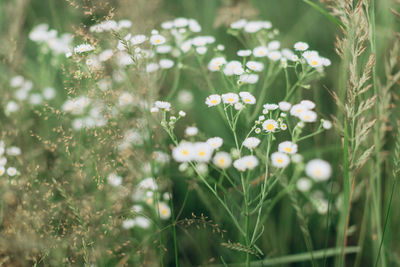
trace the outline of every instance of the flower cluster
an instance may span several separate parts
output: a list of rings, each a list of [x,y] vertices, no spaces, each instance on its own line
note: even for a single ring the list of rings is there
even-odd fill
[[[18,156],[22,153],[20,148],[15,146],[7,147],[6,146],[4,141],[0,140],[0,176],[4,175],[6,173],[9,177],[13,177],[19,174],[19,172],[15,167],[11,166],[6,167],[8,162],[9,161],[7,157],[13,157]]]

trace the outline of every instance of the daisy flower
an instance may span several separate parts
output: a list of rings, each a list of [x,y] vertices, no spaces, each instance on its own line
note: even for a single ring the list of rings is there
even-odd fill
[[[254,96],[251,93],[247,92],[240,92],[239,95],[244,103],[247,104],[255,104],[256,100]]]
[[[173,148],[172,153],[173,158],[178,162],[188,162],[192,160],[193,158],[194,152],[194,148],[192,143],[186,142],[181,142],[178,146]]]
[[[327,120],[323,120],[322,125],[323,128],[327,130],[331,129],[332,125],[332,124],[331,122]]]
[[[152,45],[160,45],[165,43],[166,41],[165,37],[161,35],[157,34],[150,36],[150,41]]]
[[[211,60],[208,65],[208,69],[213,72],[218,71],[219,71],[221,66],[225,64],[226,64],[226,59],[223,57],[216,57]]]
[[[307,43],[303,42],[296,42],[294,45],[294,49],[297,51],[304,51],[308,49],[309,47],[309,45]]]
[[[237,61],[231,61],[226,64],[224,69],[224,73],[226,76],[239,75],[243,74],[244,72],[244,70],[242,66],[241,62]]]
[[[314,109],[316,105],[315,104],[315,103],[309,100],[303,100],[299,103],[305,106],[306,108],[310,109]]]
[[[243,146],[244,146],[249,149],[252,150],[258,146],[260,144],[261,140],[259,138],[253,137],[248,137],[250,138],[246,138],[243,142]]]
[[[269,110],[275,110],[279,108],[279,106],[275,104],[264,104],[263,107],[264,109]]]
[[[317,118],[317,114],[314,111],[308,110],[304,112],[300,115],[300,119],[304,122],[315,122]]]
[[[297,144],[292,143],[291,141],[284,141],[278,145],[278,151],[281,152],[289,154],[293,154],[297,153],[298,148]]]
[[[293,105],[290,110],[290,113],[292,116],[299,117],[305,112],[308,111],[308,108],[305,106],[301,104],[295,104],[297,105]]]
[[[148,38],[144,35],[141,34],[133,36],[130,40],[132,45],[138,45],[144,43],[147,39]]]
[[[221,96],[216,94],[212,94],[214,95],[211,95],[207,97],[205,102],[208,106],[209,107],[215,106],[219,104],[220,104],[221,100]]]
[[[296,186],[299,191],[303,192],[307,192],[311,189],[312,185],[312,182],[308,179],[303,177],[304,178],[300,178],[296,183]]]
[[[214,149],[218,149],[222,146],[223,142],[223,139],[220,137],[211,137],[213,138],[209,138],[206,142],[207,143]]]
[[[5,167],[4,166],[0,166],[0,176],[2,176],[5,172]]]
[[[246,63],[246,67],[250,69],[251,70],[258,72],[261,72],[264,68],[264,64],[260,62],[254,61],[249,61]]]
[[[158,205],[158,209],[160,218],[164,220],[166,220],[170,218],[171,214],[171,210],[169,206],[164,202],[159,202]]]
[[[238,56],[241,57],[247,57],[251,55],[252,53],[252,51],[250,50],[238,50],[237,53]]]
[[[83,52],[88,52],[94,50],[94,47],[92,45],[88,44],[81,44],[79,45],[74,48],[74,52],[78,54],[85,53]]]
[[[214,165],[215,165],[219,168],[224,169],[228,168],[232,164],[232,160],[230,154],[226,152],[217,152],[214,157],[213,160]]]
[[[108,183],[113,186],[116,187],[120,186],[122,183],[122,177],[117,175],[118,174],[112,173],[108,175],[107,180]]]
[[[291,107],[291,104],[288,102],[282,101],[278,103],[280,110],[285,111],[289,111]]]
[[[236,160],[235,160],[233,164],[236,169],[240,171],[251,170],[258,166],[259,161],[258,160],[255,156],[251,155],[247,156],[245,156]]]
[[[245,84],[254,84],[258,82],[259,76],[256,74],[243,74],[242,76],[241,74],[239,81]]]
[[[213,152],[213,148],[208,143],[204,142],[198,142],[193,145],[193,159],[199,162],[208,162],[211,158]]]
[[[163,69],[169,69],[173,67],[174,65],[174,61],[169,59],[161,59],[159,62],[159,66]]]
[[[280,152],[275,152],[271,154],[271,161],[273,166],[279,168],[284,168],[288,166],[290,162],[290,159],[288,155],[284,153]]]
[[[189,136],[196,136],[198,133],[198,128],[194,126],[189,126],[191,127],[187,127],[185,130],[185,134]]]
[[[276,121],[272,119],[267,119],[269,120],[265,120],[262,125],[263,129],[267,132],[273,132],[278,128],[278,124],[277,121]]]
[[[226,93],[228,94],[224,94],[221,96],[222,98],[223,103],[228,104],[234,104],[238,102],[239,100],[239,96],[235,93]]]
[[[259,46],[253,49],[253,55],[256,57],[266,57],[268,54],[268,48],[264,46]]]
[[[305,170],[306,174],[310,177],[316,181],[325,181],[329,179],[331,175],[332,171],[330,164],[326,161],[321,159],[314,159],[310,161],[306,164]]]
[[[238,111],[243,109],[244,107],[244,105],[242,103],[238,102],[239,103],[235,103],[234,106],[235,110],[239,110]]]
[[[281,59],[282,58],[282,54],[278,51],[273,51],[268,53],[268,58],[272,60],[273,61],[277,61]]]
[[[155,103],[155,107],[157,107],[158,109],[167,110],[165,111],[170,111],[171,105],[169,102],[163,101],[156,101]]]

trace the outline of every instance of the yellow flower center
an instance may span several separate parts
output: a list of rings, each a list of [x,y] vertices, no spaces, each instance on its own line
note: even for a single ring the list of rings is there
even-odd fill
[[[166,209],[162,209],[161,212],[162,215],[167,215],[168,211]]]
[[[246,98],[245,101],[245,102],[249,103],[247,102],[251,102],[252,101],[248,98]]]
[[[220,166],[221,165],[225,163],[225,159],[223,158],[222,157],[219,161]]]
[[[199,154],[199,156],[204,156],[206,154],[205,151],[200,151]]]
[[[218,100],[214,99],[212,100],[211,101],[212,104],[217,104],[218,102]]]
[[[156,39],[155,42],[157,44],[158,44],[162,41],[160,39]]]
[[[276,127],[271,123],[267,125],[266,128],[268,130],[272,130]]]
[[[315,61],[315,60],[311,62],[311,65],[315,66],[318,65],[318,61]]]
[[[276,162],[280,164],[283,163],[283,159],[281,158],[279,158],[275,161],[278,161]]]
[[[182,154],[186,156],[187,154],[188,156],[189,152],[188,150],[184,150],[183,149]]]
[[[292,153],[292,149],[290,147],[286,147],[285,150],[285,151],[290,153],[291,151]]]
[[[229,102],[234,102],[234,99],[231,97],[226,100]]]

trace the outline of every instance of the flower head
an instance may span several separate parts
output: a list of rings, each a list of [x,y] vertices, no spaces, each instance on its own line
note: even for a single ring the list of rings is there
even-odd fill
[[[150,40],[151,44],[156,45],[160,45],[165,43],[166,41],[165,37],[161,35],[157,34],[150,36]]]
[[[280,143],[278,147],[278,151],[281,152],[289,154],[293,154],[297,153],[298,146],[290,141],[285,141],[281,143]]]
[[[186,142],[181,142],[178,146],[173,148],[172,153],[173,158],[178,162],[188,162],[192,160],[193,159],[194,151],[194,147],[192,143]]]
[[[216,94],[212,94],[214,95],[211,95],[207,97],[205,102],[208,106],[209,107],[215,106],[219,104],[220,104],[221,100],[221,96]]]
[[[228,104],[232,104],[230,105],[237,103],[239,100],[239,96],[235,93],[226,93],[221,96],[222,98],[223,103]]]
[[[220,137],[211,137],[213,138],[209,138],[206,142],[207,143],[214,149],[218,149],[222,146],[223,142],[223,139]]]
[[[198,142],[193,145],[193,159],[199,162],[208,162],[211,158],[213,152],[213,148],[208,143],[204,142]]]
[[[265,120],[262,125],[263,129],[267,132],[274,132],[277,128],[278,130],[278,125],[277,121],[276,121],[272,119],[267,119],[269,120]]]
[[[236,160],[235,160],[233,164],[236,169],[243,172],[243,171],[250,170],[254,169],[257,165],[258,166],[259,161],[258,160],[255,156],[251,155],[247,156],[245,156]]]
[[[314,159],[310,161],[306,164],[305,170],[306,174],[310,177],[316,181],[324,181],[329,179],[331,175],[332,170],[330,165],[327,161],[320,159]]]
[[[256,100],[254,96],[251,93],[247,92],[240,92],[239,95],[244,103],[247,104],[255,104]]]
[[[288,166],[290,162],[290,159],[288,155],[284,153],[280,152],[275,152],[271,154],[271,161],[273,166],[279,168],[284,168]]]
[[[255,148],[260,144],[261,140],[259,138],[253,137],[248,137],[250,138],[246,138],[243,142],[243,146],[244,146],[251,150]]]
[[[214,157],[213,159],[213,163],[219,168],[224,169],[229,168],[232,162],[232,160],[230,154],[226,152],[217,152]]]

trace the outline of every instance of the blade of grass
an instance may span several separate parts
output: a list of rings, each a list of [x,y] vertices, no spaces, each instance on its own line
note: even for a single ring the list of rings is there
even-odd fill
[[[331,15],[325,10],[321,7],[314,3],[308,0],[304,0],[302,1],[309,5],[316,10],[326,17],[332,22],[338,26],[340,26],[345,29],[346,29],[346,26],[340,21],[333,16]]]

